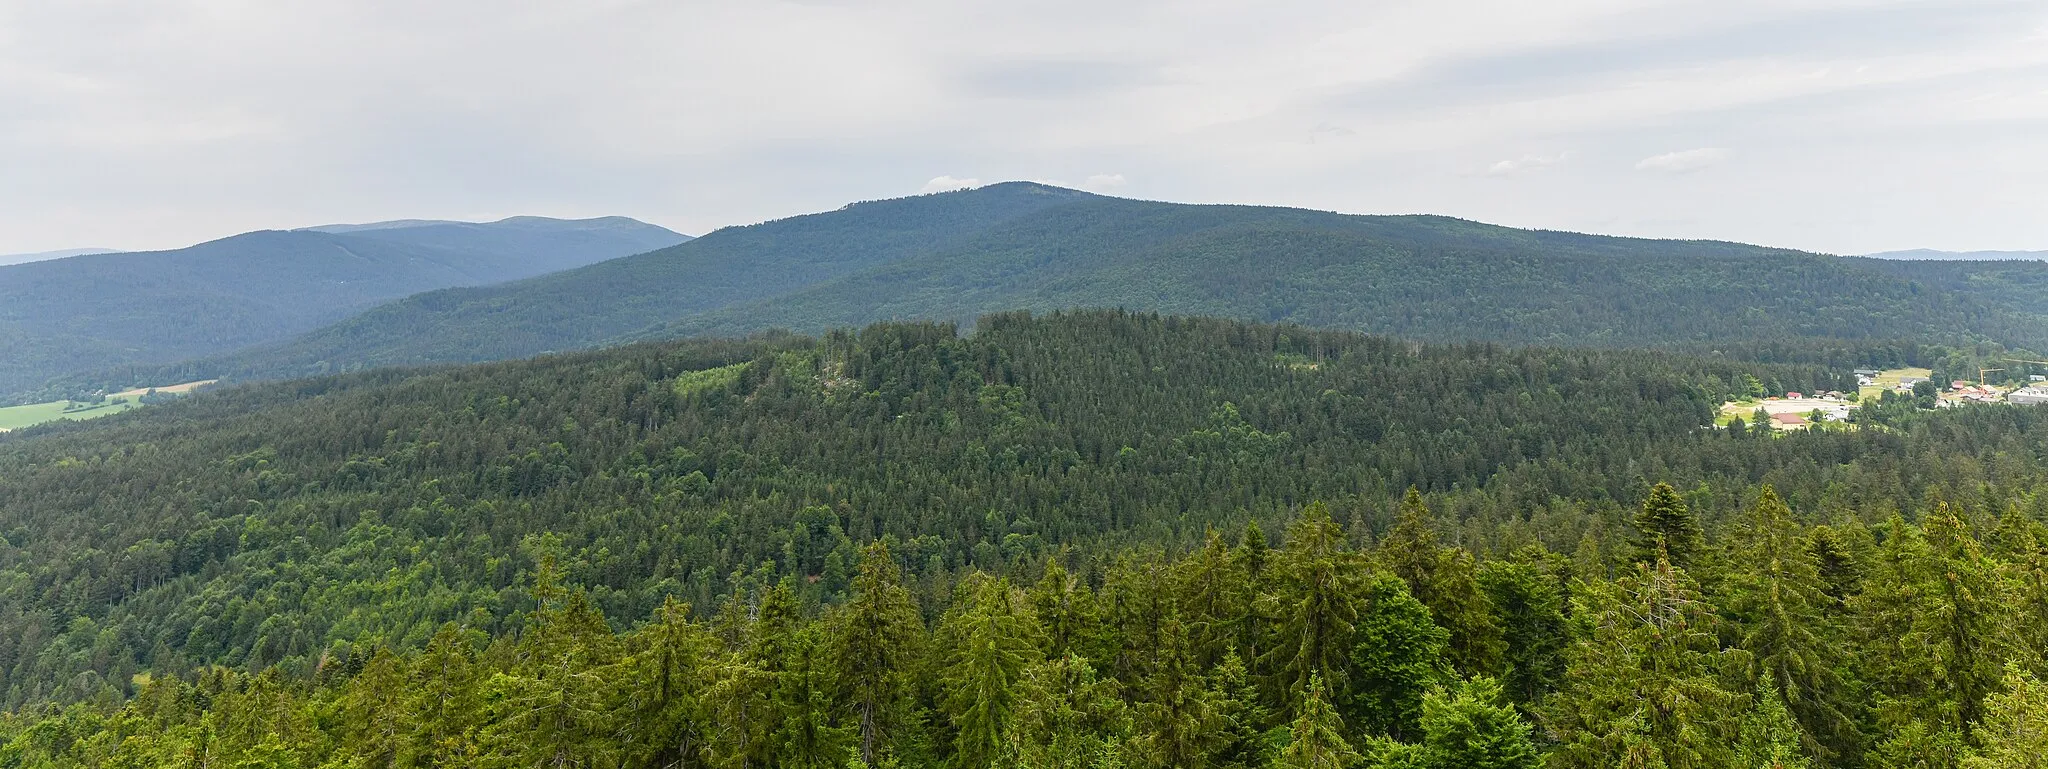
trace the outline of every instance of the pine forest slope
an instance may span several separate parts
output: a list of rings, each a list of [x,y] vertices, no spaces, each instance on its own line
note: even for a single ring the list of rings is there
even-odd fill
[[[227,389],[90,423],[33,428],[0,440],[0,758],[8,766],[905,766],[1099,765],[1395,769],[1821,766],[2025,765],[2048,701],[2039,680],[2048,638],[2048,409],[1999,406],[1923,411],[1896,397],[1859,410],[1855,428],[1783,435],[1701,427],[1721,400],[1755,382],[1773,391],[1838,386],[1837,371],[1638,350],[1439,345],[1282,325],[1097,311],[984,317],[965,338],[950,324],[896,323],[821,335],[689,340],[428,371],[398,369]]]
[[[522,217],[488,224],[441,223],[340,233],[312,230],[252,232],[172,251],[91,255],[0,267],[0,393],[34,388],[63,375],[137,364],[156,364],[214,354],[284,338],[335,321],[387,301],[425,290],[501,282],[569,268],[674,244],[687,238],[658,227],[620,218],[574,221]]]
[[[1207,528],[1276,517],[1318,498],[1363,521],[1382,522],[1399,490],[1415,484],[1470,521],[1474,536],[1536,538],[1564,551],[1612,525],[1650,477],[1709,489],[1693,496],[1711,524],[1739,504],[1744,488],[1767,479],[1804,506],[1908,508],[1928,494],[2036,488],[2048,413],[2006,409],[1963,432],[1945,427],[1741,440],[1700,427],[1752,375],[1776,390],[1837,386],[1838,374],[1814,367],[1749,365],[1648,352],[1426,345],[1293,327],[1098,312],[1042,318],[994,316],[965,338],[943,324],[881,325],[856,334],[678,342],[427,372],[398,370],[235,388],[88,423],[38,427],[0,437],[0,687],[12,704],[72,696],[83,672],[117,685],[134,672],[209,664],[309,666],[339,640],[416,644],[449,619],[501,630],[521,608],[509,595],[538,535],[563,547],[570,572],[612,617],[643,618],[671,594],[705,607],[738,569],[817,575],[848,565],[850,543],[888,535],[919,569],[1000,568],[1071,546],[1191,542]]]
[[[1729,243],[1649,240],[1512,229],[1434,216],[1358,216],[1282,208],[1189,205],[1116,199],[1026,183],[1008,183],[967,191],[852,205],[840,210],[726,230],[665,250],[508,285],[437,292],[409,298],[282,344],[179,371],[180,376],[280,377],[381,365],[500,359],[635,340],[787,328],[806,332],[891,319],[969,320],[988,311],[1113,307],[1303,324],[1441,340],[1681,348],[1798,339],[1894,339],[2048,347],[2047,265],[2013,263],[1986,280],[1960,281],[1915,272],[1914,263],[1837,257]]]

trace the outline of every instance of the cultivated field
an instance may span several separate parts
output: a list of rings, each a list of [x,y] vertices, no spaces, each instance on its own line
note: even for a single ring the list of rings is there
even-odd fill
[[[58,420],[78,420],[91,419],[119,413],[142,406],[138,398],[153,389],[159,393],[184,395],[218,380],[205,380],[155,388],[138,388],[110,395],[107,402],[67,411],[72,401],[59,401],[0,408],[0,433]]]
[[[66,407],[71,405],[71,401],[57,401],[19,406],[0,408],[0,430],[12,430],[58,420],[69,419],[79,420],[96,418],[122,412],[140,406],[132,397],[118,402],[110,400],[108,403],[74,411],[66,411]]]
[[[1931,369],[1923,368],[1904,368],[1900,369],[1885,370],[1873,378],[1875,384],[1860,388],[1859,396],[1866,399],[1877,397],[1883,392],[1895,389],[1900,383],[1902,377],[1930,377],[1932,373]]]

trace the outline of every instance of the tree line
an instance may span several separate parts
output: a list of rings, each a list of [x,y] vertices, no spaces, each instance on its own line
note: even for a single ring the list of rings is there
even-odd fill
[[[1393,769],[1691,767],[2034,767],[2048,747],[2048,528],[2014,511],[1980,534],[1945,502],[1908,520],[1805,526],[1769,485],[1712,540],[1677,491],[1662,483],[1650,491],[1614,552],[1555,553],[1539,545],[1489,555],[1442,543],[1443,521],[1411,490],[1386,534],[1362,549],[1323,504],[1310,504],[1272,541],[1255,524],[1181,552],[1150,548],[1048,557],[1028,579],[969,569],[936,601],[920,601],[890,536],[865,545],[843,596],[811,602],[794,575],[734,574],[732,591],[704,611],[673,598],[629,627],[615,630],[586,588],[565,581],[552,543],[537,540],[530,609],[498,636],[450,621],[417,649],[367,645],[323,658],[310,673],[213,667],[145,681],[133,700],[31,709],[0,719],[0,763],[10,766],[597,767],[1368,767]]]

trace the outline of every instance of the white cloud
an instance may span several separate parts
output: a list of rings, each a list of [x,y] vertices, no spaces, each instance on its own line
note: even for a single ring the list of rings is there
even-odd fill
[[[1156,199],[1296,205],[1326,210],[1440,213],[1536,228],[1628,228],[1627,234],[1727,238],[1848,253],[1929,244],[1950,249],[2048,247],[2034,202],[2047,196],[2048,55],[2039,0],[1879,4],[1860,0],[1599,0],[1348,3],[1335,0],[963,3],[944,0],[655,3],[621,0],[263,3],[244,0],[161,0],[143,4],[0,1],[0,253],[96,245],[134,249],[182,245],[249,229],[349,220],[627,214],[693,233],[907,192],[901,169],[972,170],[976,182],[1123,175]],[[1682,185],[1644,185],[1637,158],[1711,143],[1739,148],[1739,157]],[[1532,174],[1559,185],[1541,197],[1491,178]],[[1645,161],[1644,171],[1676,172],[1716,157]],[[1603,224],[1643,222],[1682,207],[1697,224]],[[1523,151],[1580,148],[1559,164]]]
[[[973,178],[957,178],[950,175],[943,175],[934,178],[927,182],[920,191],[920,193],[932,193],[968,189],[981,186],[981,180]]]
[[[1120,173],[1114,174],[1097,174],[1089,176],[1083,183],[1083,189],[1095,191],[1104,191],[1122,187],[1127,184],[1126,178]]]
[[[1565,154],[1544,156],[1534,155],[1526,155],[1518,159],[1504,160],[1494,163],[1486,169],[1485,175],[1495,177],[1505,177],[1538,171],[1558,165],[1565,160]]]
[[[1708,147],[1667,153],[1645,158],[1634,165],[1635,170],[1677,174],[1688,173],[1718,165],[1727,160],[1732,154],[1728,149]]]

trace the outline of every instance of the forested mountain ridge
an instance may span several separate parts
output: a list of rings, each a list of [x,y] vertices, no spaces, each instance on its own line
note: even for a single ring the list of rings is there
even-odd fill
[[[965,239],[995,224],[1090,195],[1025,183],[988,187],[969,195],[950,194],[857,203],[832,212],[721,229],[679,246],[506,285],[431,292],[386,305],[270,349],[257,350],[213,363],[207,370],[256,377],[294,376],[383,365],[488,361],[585,348],[620,339],[662,321],[744,301],[782,294]]]
[[[64,375],[141,364],[161,364],[276,340],[332,322],[391,299],[442,287],[494,283],[550,272],[666,246],[688,238],[654,226],[619,218],[573,221],[523,217],[485,224],[431,223],[338,233],[309,230],[251,232],[172,251],[88,255],[0,267],[0,394],[32,389]]]
[[[283,344],[180,369],[174,377],[285,377],[383,365],[491,360],[637,340],[786,328],[807,332],[890,319],[967,321],[991,311],[1111,307],[1305,324],[1443,341],[1471,339],[1517,343],[1688,348],[1797,339],[1909,339],[1957,344],[1989,340],[2016,347],[2048,348],[2047,265],[2015,265],[1985,281],[1928,282],[1898,264],[1720,242],[1648,240],[1513,229],[1435,216],[1364,216],[1271,207],[1178,204],[1118,199],[1027,183],[1006,183],[973,190],[859,204],[836,211],[724,230],[676,248],[504,286],[434,292],[391,304]]]
[[[1609,767],[1649,755],[1669,766],[1894,766],[2017,752],[2001,719],[2031,717],[2048,604],[2040,525],[2048,500],[2048,412],[1993,406],[1925,414],[1879,408],[1865,430],[1770,436],[1702,427],[1720,400],[1757,382],[1772,391],[1839,385],[1836,372],[1636,351],[1433,345],[1287,326],[1093,312],[984,318],[966,338],[944,324],[890,324],[822,336],[674,342],[427,372],[391,371],[235,388],[104,420],[0,438],[0,669],[9,703],[78,702],[0,718],[0,756],[29,766],[207,764],[727,766],[1035,765],[1322,766],[1308,758],[1361,754],[1376,767]]]
[[[1647,240],[1504,228],[1434,216],[1371,217],[1243,206],[1192,206],[1100,199],[1039,213],[961,245],[780,297],[682,320],[648,333],[650,337],[787,328],[808,331],[887,318],[925,318],[966,321],[989,310],[1116,306],[1370,331],[1440,341],[1475,339],[1513,343],[1676,346],[1799,338],[1967,340],[1974,336],[2024,345],[2048,342],[2034,299],[2048,298],[2040,286],[2001,284],[1995,295],[1963,281],[1921,286],[1859,260],[1720,242]],[[2048,280],[2046,267],[2000,277]]]

